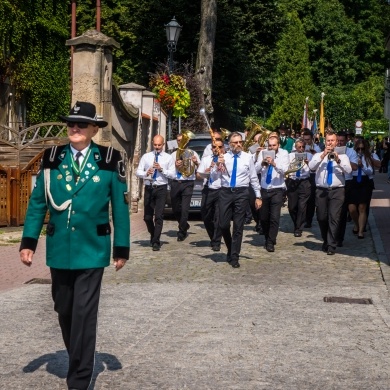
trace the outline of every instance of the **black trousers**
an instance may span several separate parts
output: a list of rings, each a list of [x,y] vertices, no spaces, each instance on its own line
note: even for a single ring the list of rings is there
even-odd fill
[[[248,187],[239,187],[232,189],[223,187],[220,191],[219,204],[219,223],[225,243],[227,247],[227,254],[233,263],[238,261],[240,253],[242,242],[245,217],[249,201],[249,191]],[[232,218],[233,220],[233,234],[231,233],[230,226]]]
[[[188,222],[188,218],[190,206],[191,198],[193,193],[194,185],[194,180],[173,180],[171,186],[171,196],[172,208],[175,218],[179,225],[179,230],[178,235],[185,236],[186,233],[189,227]]]
[[[154,188],[151,186],[145,186],[144,205],[144,220],[151,238],[151,245],[156,243],[160,246],[160,237],[162,232],[163,224],[163,212],[166,200],[167,189],[167,185],[161,185]]]
[[[280,188],[272,189],[268,190],[261,188],[262,202],[262,206],[260,209],[260,218],[261,224],[265,238],[266,242],[270,241],[274,244],[276,244],[276,240],[279,228],[279,225],[281,210],[283,203],[284,189]]]
[[[311,186],[311,191],[310,196],[307,203],[306,216],[306,223],[310,225],[311,225],[315,214],[316,200],[316,188],[315,177],[315,173],[310,173],[309,179]]]
[[[352,184],[353,180],[345,180],[345,191],[344,200],[340,215],[340,219],[338,232],[336,238],[336,242],[343,242],[345,234],[347,222],[348,213],[349,195],[352,188]]]
[[[317,188],[316,192],[316,196],[317,218],[324,243],[328,245],[331,249],[335,250],[337,243],[337,237],[340,221],[341,210],[344,202],[345,194],[345,190],[343,186],[338,188],[333,188],[329,189],[325,188]]]
[[[222,231],[219,225],[219,199],[220,189],[209,189],[206,185],[202,191],[201,217],[204,224],[207,232],[211,241],[211,246],[220,246],[221,244]]]
[[[81,270],[66,270],[51,268],[52,284],[52,296],[54,303],[54,310],[58,313],[58,317],[64,342],[69,355],[69,366],[67,378],[67,383],[68,387],[82,390],[87,389],[91,381],[93,372],[96,340],[98,307],[99,303],[101,284],[104,268],[89,269]]]
[[[307,203],[310,197],[311,193],[311,189],[310,178],[299,180],[288,179],[287,184],[288,207],[289,213],[294,225],[294,232],[302,232],[302,225],[306,222],[306,217]]]
[[[257,210],[255,206],[256,196],[255,192],[251,186],[249,186],[250,206],[253,218],[255,220],[256,224],[256,228],[260,226],[260,209]],[[258,177],[260,182],[261,175],[259,173]]]

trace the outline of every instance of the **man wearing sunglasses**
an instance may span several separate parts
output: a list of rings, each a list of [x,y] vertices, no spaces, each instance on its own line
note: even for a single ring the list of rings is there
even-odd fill
[[[227,247],[227,262],[234,268],[240,267],[239,258],[243,235],[244,224],[246,211],[249,203],[249,184],[253,187],[256,197],[256,208],[259,209],[262,204],[259,183],[254,163],[251,155],[243,151],[243,142],[241,134],[235,132],[231,134],[229,143],[230,149],[225,155],[220,155],[218,159],[218,163],[211,169],[210,176],[213,181],[221,179],[221,187],[219,199],[219,223],[225,243]],[[233,235],[230,230],[230,225],[233,217]]]
[[[97,318],[101,283],[104,270],[110,263],[111,244],[110,203],[114,230],[112,253],[116,270],[122,269],[129,257],[129,245],[130,225],[127,198],[127,187],[123,160],[119,151],[95,144],[92,139],[100,127],[107,127],[107,122],[97,118],[95,105],[87,102],[77,102],[71,110],[69,116],[60,117],[67,123],[69,144],[48,149],[44,153],[39,174],[29,202],[20,249],[20,260],[30,267],[47,211],[49,211],[50,220],[46,228],[46,263],[50,268],[52,280],[52,295],[64,341],[69,357],[69,367],[67,377],[68,389],[87,389],[91,381],[94,363]]]
[[[213,154],[212,143],[211,143],[206,146],[202,155],[202,157],[212,156]],[[215,141],[221,141],[224,143],[225,140],[222,139],[222,136],[220,132],[216,131],[213,132],[213,133]]]

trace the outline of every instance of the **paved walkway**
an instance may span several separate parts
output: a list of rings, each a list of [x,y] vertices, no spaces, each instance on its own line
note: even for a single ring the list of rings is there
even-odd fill
[[[305,230],[302,238],[294,238],[289,217],[284,207],[276,253],[268,253],[262,247],[264,238],[253,231],[253,224],[245,227],[240,269],[232,269],[225,261],[225,251],[215,253],[210,250],[203,225],[199,220],[191,220],[190,236],[183,242],[176,242],[176,223],[171,220],[165,222],[161,252],[152,252],[141,215],[132,215],[132,241],[131,262],[118,273],[110,266],[105,273],[100,309],[96,370],[91,388],[98,389],[389,389],[390,310],[388,290],[385,281],[390,281],[389,272],[390,237],[388,233],[390,185],[386,184],[386,175],[378,174],[370,217],[370,228],[364,241],[352,235],[352,224],[348,224],[345,244],[334,257],[322,253],[318,226]],[[38,263],[44,259],[44,247],[38,248],[35,265],[22,278],[19,274],[17,244],[1,248],[1,260],[8,271],[0,274],[0,368],[0,388],[21,389],[64,389],[67,360],[50,297],[50,286],[40,284],[22,285],[23,281],[34,278],[47,278],[47,270]],[[372,305],[325,303],[323,297],[371,298]],[[17,283],[7,287],[2,281],[5,275],[11,280],[18,279]]]

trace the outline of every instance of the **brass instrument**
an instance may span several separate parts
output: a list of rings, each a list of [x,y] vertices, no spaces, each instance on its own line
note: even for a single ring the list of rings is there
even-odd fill
[[[336,159],[336,155],[333,149],[332,151],[328,153],[328,161],[334,161]]]
[[[221,135],[222,141],[224,141],[230,136],[231,132],[228,130],[224,128],[220,128]]]
[[[254,138],[257,134],[261,134],[257,142],[259,146],[260,147],[264,147],[265,144],[268,139],[268,138],[271,133],[271,131],[267,129],[253,121],[251,121],[252,125],[251,124],[251,129],[246,137],[243,147],[243,151],[247,152],[251,146],[255,144]]]
[[[190,177],[194,173],[195,169],[195,165],[192,159],[193,155],[194,157],[194,153],[192,150],[185,148],[190,140],[191,139],[195,138],[195,134],[188,130],[182,130],[181,135],[182,133],[182,138],[179,142],[177,151],[176,152],[176,161],[181,160],[183,161],[183,165],[177,169],[183,177]]]
[[[305,161],[300,159],[301,160],[296,160],[296,158],[295,157],[289,165],[288,169],[284,174],[286,179],[290,175],[288,174],[296,172],[301,169],[306,165]]]

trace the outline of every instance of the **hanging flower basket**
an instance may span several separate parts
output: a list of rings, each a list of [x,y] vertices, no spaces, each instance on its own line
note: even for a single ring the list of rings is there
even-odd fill
[[[185,111],[190,105],[190,94],[186,87],[186,83],[184,78],[178,75],[162,73],[163,74],[155,74],[151,76],[149,84],[156,96],[162,107],[166,111],[172,111],[172,115],[175,117],[186,117]]]

